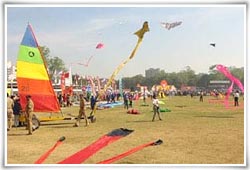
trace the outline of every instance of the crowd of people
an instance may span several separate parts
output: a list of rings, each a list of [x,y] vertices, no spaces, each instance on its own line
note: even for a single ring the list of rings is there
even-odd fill
[[[26,123],[26,128],[28,131],[28,135],[32,135],[32,134],[35,129],[33,126],[32,121],[34,106],[34,104],[32,100],[30,95],[27,95],[26,98],[26,103],[25,108],[22,108],[20,103],[20,99],[18,95],[12,95],[10,96],[7,92],[7,116],[8,120],[7,125],[7,131],[9,131],[13,128],[11,127],[17,127],[24,126]]]
[[[7,126],[7,131],[10,131],[14,127],[26,126],[26,128],[28,131],[28,135],[32,135],[32,134],[35,129],[32,123],[33,112],[35,103],[32,100],[32,96],[28,95],[26,97],[26,104],[24,108],[21,107],[20,100],[18,94],[10,96],[7,92],[7,117],[8,121]],[[94,116],[97,107],[97,103],[100,96],[97,91],[96,95],[90,94],[90,96],[82,94],[78,95],[78,94],[71,95],[67,94],[64,95],[58,94],[58,100],[61,107],[72,106],[73,97],[74,99],[79,101],[79,113],[75,122],[74,127],[79,127],[81,118],[85,118],[85,126],[89,125],[88,119],[91,118],[91,122],[95,121]],[[158,115],[159,120],[162,120],[159,109],[160,110],[159,101],[156,96],[162,97],[159,92],[155,92],[148,94],[143,94],[141,93],[138,97],[138,93],[128,91],[124,91],[122,94],[109,92],[104,97],[108,103],[114,103],[120,100],[121,95],[123,99],[124,108],[128,110],[129,108],[133,108],[133,101],[139,98],[142,98],[144,103],[146,102],[146,97],[150,97],[152,102],[153,108],[153,116],[152,121],[156,120],[155,119],[156,115]],[[239,100],[240,94],[239,90],[234,90],[233,94],[234,104],[235,107],[239,106]],[[88,118],[85,112],[86,108],[86,102],[90,102],[90,106],[91,112]],[[203,103],[203,97],[205,94],[205,92],[201,90],[199,93],[199,101]],[[216,94],[215,97],[219,97]],[[191,97],[193,98],[192,92]]]

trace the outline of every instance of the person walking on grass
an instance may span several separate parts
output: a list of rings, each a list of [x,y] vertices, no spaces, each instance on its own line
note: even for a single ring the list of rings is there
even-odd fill
[[[200,102],[203,102],[203,96],[204,94],[202,90],[200,92]]]
[[[159,101],[156,97],[156,95],[153,96],[153,102],[152,100],[153,106],[153,112],[154,112],[152,121],[154,121],[156,114],[157,113],[159,120],[162,120],[160,115],[159,106]]]
[[[77,120],[74,126],[74,127],[78,127],[80,123],[80,121],[82,117],[83,116],[85,120],[85,125],[88,126],[89,124],[85,111],[85,103],[84,99],[83,94],[80,94],[80,101],[79,116],[78,114]]]
[[[236,92],[234,94],[234,106],[239,106],[239,97],[240,95],[238,90],[236,90]]]

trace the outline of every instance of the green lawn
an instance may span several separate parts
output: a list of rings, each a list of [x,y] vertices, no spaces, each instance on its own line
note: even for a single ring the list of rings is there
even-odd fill
[[[13,128],[7,134],[7,164],[32,164],[46,151],[54,145],[61,136],[65,136],[66,140],[47,158],[44,164],[55,164],[67,157],[92,143],[111,130],[119,128],[125,128],[135,130],[131,134],[107,146],[86,160],[83,164],[93,164],[122,153],[137,146],[160,139],[164,142],[158,146],[151,146],[137,152],[115,162],[117,164],[244,164],[244,110],[242,97],[240,100],[240,108],[233,107],[226,109],[222,103],[208,103],[209,97],[205,97],[203,103],[199,101],[198,97],[191,99],[190,96],[177,97],[162,99],[166,103],[161,108],[168,108],[172,112],[161,112],[163,121],[151,121],[153,116],[151,100],[147,100],[148,106],[141,106],[142,102],[141,100],[134,102],[134,107],[141,113],[137,115],[127,114],[123,106],[118,106],[110,109],[98,110],[96,114],[97,121],[86,128],[82,119],[80,127],[72,127],[76,120],[64,120],[43,122],[38,130],[31,136],[27,135],[27,130],[23,127]],[[70,114],[77,116],[78,112],[78,107],[62,108],[65,117]],[[86,113],[90,113],[89,108]]]

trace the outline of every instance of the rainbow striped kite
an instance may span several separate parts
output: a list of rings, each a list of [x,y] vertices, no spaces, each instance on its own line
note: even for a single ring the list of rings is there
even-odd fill
[[[30,24],[28,24],[20,46],[17,61],[17,78],[18,92],[20,97],[20,101],[22,108],[25,108],[26,102],[26,95],[30,95],[34,103],[34,112],[60,112],[60,107],[56,96],[50,80],[48,74],[44,59],[40,52],[39,47],[33,32]]]

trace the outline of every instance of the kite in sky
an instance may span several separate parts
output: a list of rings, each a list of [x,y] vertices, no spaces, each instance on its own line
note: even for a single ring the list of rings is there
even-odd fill
[[[216,47],[216,44],[214,43],[210,43],[211,46]]]
[[[104,47],[104,44],[102,43],[98,43],[96,47],[96,49],[100,49]]]
[[[166,23],[168,22],[161,22],[161,25],[165,28],[169,30],[170,30],[170,29],[182,24],[181,20],[180,22]]]
[[[147,33],[149,30],[148,23],[146,20],[143,24],[143,27],[141,29],[134,33],[136,35],[140,38],[139,39],[138,41],[143,38],[143,37],[146,31]]]
[[[149,32],[149,28],[148,23],[146,20],[143,24],[142,28],[136,32],[134,34],[138,36],[138,40],[136,45],[129,57],[130,58],[128,58],[119,65],[112,74],[108,81],[106,85],[105,90],[106,92],[106,90],[111,84],[113,80],[120,70],[124,67],[127,62],[133,58],[138,48],[142,41],[143,37],[146,32]]]
[[[88,67],[91,59],[94,57],[92,55],[87,61],[86,63],[78,63],[76,64],[82,65],[86,67]],[[98,43],[96,47],[96,49],[102,49],[104,46],[104,44],[102,43]]]
[[[86,63],[78,63],[76,64],[82,65],[86,67],[88,67],[91,59],[94,57],[92,56],[91,56]]]
[[[227,67],[224,66],[220,64],[218,64],[217,66],[216,64],[216,69],[223,74],[225,74],[223,75],[232,81],[232,83],[228,90],[227,91],[227,95],[225,101],[225,106],[228,107],[228,98],[232,91],[234,83],[240,88],[242,92],[244,92],[244,88],[242,84],[239,79],[238,79],[231,74],[227,68]]]

